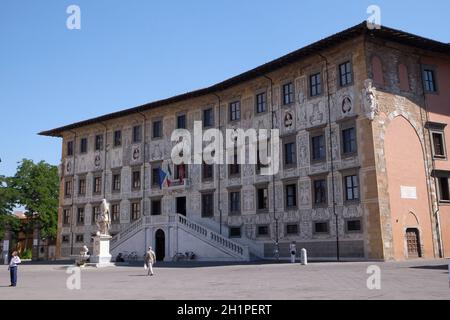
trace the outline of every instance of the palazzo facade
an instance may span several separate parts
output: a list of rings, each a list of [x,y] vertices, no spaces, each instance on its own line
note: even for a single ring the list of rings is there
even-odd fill
[[[96,231],[95,219],[104,198],[111,204],[113,257],[120,252],[135,252],[141,258],[149,244],[155,247],[158,260],[170,260],[178,252],[193,251],[199,260],[239,260],[289,258],[289,244],[295,240],[298,249],[306,248],[311,258],[326,259],[363,259],[396,260],[450,256],[450,190],[449,186],[450,168],[447,157],[447,140],[450,108],[450,45],[387,28],[369,30],[364,23],[327,38],[242,74],[207,88],[40,133],[62,138],[60,205],[58,225],[57,255],[64,258],[78,253],[83,245],[92,246],[91,237]],[[280,129],[280,170],[275,176],[261,176],[259,165],[243,164],[203,165],[195,164],[176,166],[171,162],[171,134],[177,127],[193,131],[194,121],[202,121],[203,129]],[[173,177],[172,185],[159,187],[159,168],[170,167]]]

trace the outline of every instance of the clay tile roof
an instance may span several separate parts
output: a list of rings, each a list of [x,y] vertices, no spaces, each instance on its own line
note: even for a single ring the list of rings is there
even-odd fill
[[[384,26],[380,29],[371,30],[367,28],[367,23],[365,21],[357,25],[328,37],[269,62],[243,73],[216,84],[209,87],[189,92],[120,111],[104,115],[50,130],[41,132],[38,134],[45,136],[61,137],[63,132],[77,128],[121,117],[186,100],[209,94],[213,94],[250,80],[267,74],[282,67],[290,64],[308,56],[318,53],[325,49],[332,47],[352,38],[365,34],[371,37],[376,37],[415,47],[422,49],[429,50],[450,55],[450,44],[448,44],[425,38],[402,31],[389,28]]]

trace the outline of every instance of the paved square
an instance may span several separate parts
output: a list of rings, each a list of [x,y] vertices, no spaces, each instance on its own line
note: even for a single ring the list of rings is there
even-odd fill
[[[67,265],[20,265],[18,287],[9,289],[9,275],[6,265],[0,275],[0,299],[176,299],[266,299],[270,300],[325,299],[450,299],[450,290],[448,280],[448,262],[444,260],[376,263],[364,262],[330,263],[312,263],[307,266],[287,264],[236,264],[224,265],[204,264],[181,267],[170,263],[156,264],[154,277],[147,277],[142,265],[113,267],[102,269],[88,267],[81,269],[81,290],[68,290],[65,283],[70,275],[66,273]],[[369,276],[366,269],[372,265],[378,265],[381,270],[381,290],[369,290],[366,283]]]

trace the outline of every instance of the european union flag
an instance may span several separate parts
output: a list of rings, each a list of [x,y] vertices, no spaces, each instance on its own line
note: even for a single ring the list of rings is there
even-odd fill
[[[167,178],[167,173],[165,172],[160,168],[159,169],[159,185],[161,190],[164,183]]]

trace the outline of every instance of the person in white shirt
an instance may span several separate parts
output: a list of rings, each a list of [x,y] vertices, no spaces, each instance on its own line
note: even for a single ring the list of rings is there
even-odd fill
[[[290,245],[289,250],[290,250],[291,258],[291,263],[295,263],[296,261],[296,244],[294,240]]]
[[[17,274],[18,264],[22,263],[21,262],[20,258],[18,256],[18,252],[16,251],[14,251],[11,258],[8,269],[9,269],[10,273],[11,284],[10,287],[16,287],[17,283]]]
[[[146,270],[148,267],[148,274],[146,275],[152,276],[154,275],[153,270],[153,264],[154,264],[156,260],[156,256],[154,250],[153,252],[152,247],[149,247],[147,252],[145,256],[145,264]]]

